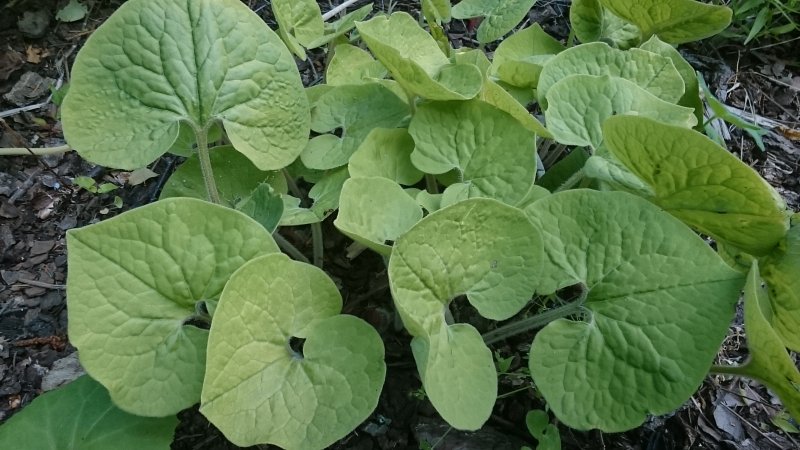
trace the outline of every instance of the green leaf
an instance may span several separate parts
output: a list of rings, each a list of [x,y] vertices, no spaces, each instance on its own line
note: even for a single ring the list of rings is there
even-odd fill
[[[323,95],[316,101],[312,110],[312,129],[318,133],[328,133],[340,130],[341,137],[331,134],[323,134],[310,140],[301,156],[302,162],[308,167],[314,169],[331,169],[345,165],[367,136],[375,128],[395,128],[403,125],[410,114],[408,105],[387,88],[377,83],[359,85],[348,85],[338,86]]]
[[[364,321],[352,316],[340,315],[342,299],[333,281],[321,270],[313,266],[293,261],[283,255],[269,255],[246,264],[232,276],[221,297],[209,337],[208,361],[200,411],[235,444],[241,447],[270,443],[286,448],[324,448],[343,437],[367,418],[376,406],[385,377],[384,348],[379,334]],[[291,338],[305,339],[301,352],[291,346]]]
[[[112,403],[107,392],[99,383],[84,375],[65,386],[37,397],[32,403],[0,426],[0,447],[5,449],[28,450],[106,450],[112,448],[120,450],[160,449],[168,450],[173,439],[174,430],[178,422],[176,417],[146,418],[124,412]]]
[[[400,184],[410,186],[415,184],[423,178],[424,174],[412,164],[411,157],[415,144],[407,129],[389,129],[377,128],[372,130],[351,158],[348,166],[350,175],[354,177],[368,177],[377,176],[390,179]]]
[[[233,146],[262,170],[281,168],[293,161],[302,150],[308,137],[309,112],[298,71],[292,57],[280,40],[249,7],[236,0],[182,0],[166,1],[132,0],[122,5],[87,41],[79,53],[72,70],[71,89],[65,99],[62,111],[64,134],[70,146],[92,162],[106,166],[130,170],[148,165],[170,148],[176,140],[181,121],[199,131],[218,121],[222,123]]]
[[[731,9],[723,6],[708,4],[692,0],[600,0],[603,5],[616,15],[636,25],[641,31],[644,41],[657,34],[661,39],[672,44],[678,44],[700,40],[714,35],[725,29],[731,22],[732,13]]]
[[[458,19],[467,19],[477,17],[485,17],[478,29],[477,38],[479,43],[483,44],[491,42],[501,38],[521,22],[537,0],[462,0],[452,8],[452,17]]]
[[[536,450],[561,450],[561,443],[560,434],[557,427],[549,423],[549,418],[547,413],[542,410],[530,410],[525,417],[526,425],[531,435],[537,439],[538,443]]]
[[[609,150],[625,167],[652,187],[655,194],[650,200],[696,229],[719,240],[725,241],[754,255],[763,255],[773,248],[784,236],[789,228],[789,220],[785,204],[777,192],[751,168],[706,137],[695,131],[659,123],[649,119],[629,116],[617,116],[607,120],[603,128],[605,140]]]
[[[468,64],[452,64],[431,36],[421,28],[415,19],[405,12],[395,12],[388,17],[378,16],[368,21],[357,23],[357,27],[363,39],[375,56],[408,93],[432,100],[466,100],[475,97],[481,89],[482,79],[480,72],[475,66]]]
[[[545,113],[548,127],[555,140],[562,144],[580,146],[589,146],[597,150],[603,142],[602,124],[612,115],[630,115],[648,117],[669,124],[690,128],[697,124],[693,109],[680,106],[664,101],[632,82],[622,78],[608,76],[572,75],[554,84],[548,92],[547,101],[550,106]]]
[[[341,17],[334,22],[325,24],[325,34],[311,43],[306,47],[310,49],[321,47],[343,36],[355,28],[356,22],[361,21],[371,12],[374,4],[370,3]]]
[[[207,330],[195,326],[197,303],[216,301],[231,274],[251,258],[279,251],[270,235],[261,225],[244,215],[231,209],[194,199],[178,198],[165,200],[135,209],[103,222],[67,232],[69,273],[67,283],[70,341],[79,351],[81,363],[89,374],[108,389],[113,400],[122,409],[142,416],[162,416],[174,414],[199,400],[205,363]]]
[[[579,40],[584,43],[599,41],[605,42],[623,50],[636,46],[640,42],[641,36],[638,28],[634,25],[625,21],[602,6],[599,0],[573,0],[570,10],[570,21],[574,31]]]
[[[302,60],[306,59],[304,47],[308,48],[310,44],[323,36],[324,30],[324,24],[318,3],[313,0],[271,0],[271,6],[275,19],[279,27],[278,32],[288,47]]]
[[[800,214],[795,214],[792,220],[791,227],[786,236],[779,244],[779,246],[763,259],[763,277],[769,283],[771,308],[776,312],[771,324],[783,340],[785,346],[795,351],[800,351],[800,337],[797,332],[800,328],[800,267]]]
[[[221,146],[211,149],[210,158],[218,191],[225,205],[234,207],[242,200],[250,196],[253,191],[262,183],[269,183],[278,193],[285,193],[287,189],[285,178],[279,171],[262,171],[257,168],[243,155],[230,146]],[[207,199],[207,193],[198,156],[194,155],[183,163],[168,179],[160,195],[161,199],[176,197],[188,197],[202,199]]]
[[[77,0],[70,0],[67,4],[58,11],[56,15],[56,19],[62,22],[74,22],[82,19],[88,14],[88,6]]]
[[[545,62],[552,56],[566,49],[561,43],[542,30],[540,25],[536,23],[531,26],[513,34],[499,44],[494,54],[492,74],[498,76],[500,80],[513,86],[533,89],[537,86],[539,75]]]
[[[364,177],[347,179],[342,189],[339,214],[334,222],[335,226],[347,236],[385,256],[389,256],[392,247],[385,242],[395,240],[422,219],[422,210],[415,200],[410,196],[395,182],[386,178],[376,177]]]
[[[422,0],[423,11],[429,11],[433,13],[439,21],[446,23],[451,20],[451,4],[450,0]],[[431,14],[426,15],[426,20],[430,15]]]
[[[576,148],[558,162],[548,169],[546,173],[536,183],[551,192],[553,192],[562,185],[574,174],[583,168],[590,156],[584,149]]]
[[[417,146],[410,157],[415,166],[426,173],[441,174],[456,168],[460,173],[460,182],[468,186],[469,197],[488,197],[497,199],[511,205],[517,204],[523,197],[534,180],[536,171],[535,135],[506,113],[484,102],[474,100],[466,102],[436,102],[420,105],[412,119],[409,130]]]
[[[280,222],[280,226],[291,226],[302,225],[320,222],[332,214],[339,206],[340,194],[344,183],[349,177],[347,167],[342,167],[328,172],[309,190],[309,196],[313,202],[310,208],[300,207],[300,199],[284,194],[284,213]]]
[[[246,198],[241,201],[237,204],[235,209],[244,213],[255,220],[271,233],[275,231],[279,223],[283,213],[284,204],[281,195],[275,191],[271,185],[267,183],[262,183]]]
[[[683,79],[670,59],[647,51],[636,48],[624,51],[611,48],[606,44],[600,42],[580,45],[561,52],[547,62],[541,72],[537,92],[540,103],[545,101],[546,96],[552,86],[559,81],[571,75],[583,74],[587,75],[619,77],[633,82],[661,99],[671,103],[677,103],[685,92]]]
[[[334,54],[326,70],[326,81],[328,85],[335,86],[350,84],[362,84],[370,81],[370,79],[379,79],[383,78],[388,74],[387,70],[366,51],[358,47],[348,44],[340,44],[335,47]]]
[[[771,391],[776,393],[790,413],[795,419],[800,420],[800,375],[793,359],[784,348],[784,341],[781,335],[773,326],[776,319],[780,319],[781,311],[771,309],[770,304],[775,302],[769,298],[767,288],[759,276],[758,261],[754,261],[745,286],[744,314],[748,349],[750,356],[744,365],[733,368],[742,375],[762,381]],[[793,276],[797,278],[797,271]]]
[[[600,156],[594,155],[589,157],[586,161],[582,170],[587,177],[592,178],[605,183],[612,189],[625,191],[630,193],[648,198],[654,196],[654,190],[647,184],[625,167],[612,155]],[[601,149],[607,151],[607,149]]]
[[[545,197],[526,210],[531,221],[543,232],[546,263],[539,276],[543,294],[554,292],[560,288],[580,283],[585,291],[585,317],[580,320],[557,319],[536,334],[530,353],[530,369],[534,382],[557,417],[570,427],[583,430],[597,428],[605,432],[617,432],[637,427],[650,414],[656,415],[672,411],[689,398],[701,384],[726,334],[743,281],[741,274],[729,268],[703,240],[680,222],[646,201],[626,193],[571,190]]]
[[[527,303],[536,287],[541,260],[541,237],[520,210],[490,199],[469,199],[429,215],[397,239],[390,258],[388,268],[390,285],[395,304],[405,326],[415,338],[412,347],[425,390],[442,417],[455,427],[461,429],[477,429],[489,418],[496,396],[497,380],[491,353],[483,342],[478,331],[468,324],[446,325],[444,311],[454,297],[463,294],[482,316],[495,320],[508,319]]]
[[[197,142],[197,137],[195,131],[185,122],[181,122],[177,138],[168,151],[173,154],[186,157],[191,157],[196,151],[195,147]],[[218,123],[214,123],[207,132],[207,143],[210,147],[216,142],[221,140],[222,136],[222,126]]]

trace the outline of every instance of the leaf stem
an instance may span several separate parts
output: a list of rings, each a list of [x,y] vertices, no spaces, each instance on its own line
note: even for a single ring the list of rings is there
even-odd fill
[[[749,372],[747,369],[747,364],[742,365],[712,365],[708,372],[718,374],[725,375],[733,375],[737,376],[750,377]]]
[[[0,156],[21,156],[28,155],[39,156],[63,153],[73,150],[69,145],[62,145],[62,146],[38,148],[0,148]]]
[[[425,177],[426,185],[426,189],[429,194],[439,194],[438,184],[434,175],[425,173]]]
[[[299,187],[294,179],[285,167],[281,171],[286,181],[288,187],[291,193],[297,198],[302,200],[305,196],[301,189]]]
[[[583,169],[580,169],[572,175],[560,186],[553,193],[564,191],[572,188],[584,179],[585,175]]]
[[[283,251],[296,260],[309,264],[310,263],[309,259],[285,238],[276,231],[272,235],[274,239],[277,244]]]
[[[513,322],[483,334],[482,336],[485,343],[490,345],[513,336],[535,329],[540,328],[557,319],[562,318],[577,313],[582,309],[586,294],[582,294],[582,297],[575,301],[530,317]]]
[[[323,268],[323,264],[324,248],[322,227],[320,222],[316,222],[311,224],[312,237],[313,257],[313,264],[321,269]]]
[[[202,174],[209,199],[212,203],[221,204],[221,200],[216,185],[213,173],[208,146],[207,134],[211,121],[200,130],[193,124],[191,124],[196,136],[198,156]]]

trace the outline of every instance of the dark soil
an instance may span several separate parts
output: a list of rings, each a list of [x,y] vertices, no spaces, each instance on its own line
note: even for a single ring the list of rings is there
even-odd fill
[[[129,173],[96,167],[72,153],[38,157],[0,157],[0,423],[26,406],[37,395],[75,377],[75,355],[67,337],[65,296],[66,256],[65,231],[93,223],[155,200],[165,179],[180,161],[174,157],[163,157],[149,168],[159,175],[133,187],[128,182]],[[331,449],[418,449],[423,441],[442,449],[518,449],[524,445],[535,448],[535,441],[525,430],[524,417],[530,409],[544,406],[525,372],[531,336],[524,336],[494,347],[500,357],[513,357],[509,375],[501,376],[500,397],[488,426],[476,433],[464,433],[449,429],[420,392],[421,385],[409,349],[409,336],[397,326],[382,258],[368,251],[351,260],[344,256],[349,242],[327,221],[325,227],[325,268],[339,285],[345,300],[344,312],[364,318],[380,331],[386,346],[388,374],[379,406],[368,420]],[[747,48],[734,41],[710,40],[684,49],[686,56],[705,77],[720,100],[744,112],[746,120],[755,117],[769,131],[764,137],[766,151],[759,150],[749,136],[723,124],[729,148],[771,183],[794,210],[800,210],[800,66],[795,43],[756,43]],[[56,0],[10,0],[0,7],[0,142],[0,147],[44,147],[64,144],[57,107],[50,102],[29,111],[4,114],[21,107],[48,101],[48,85],[66,83],[74,56],[89,34],[124,1],[98,1],[84,20],[66,25],[53,19],[56,11],[67,2]],[[756,383],[710,376],[695,396],[672,415],[651,418],[643,426],[626,433],[577,432],[560,426],[564,448],[601,449],[777,449],[800,448],[793,436],[775,425],[773,420],[780,411],[773,396]],[[232,445],[193,408],[181,413],[173,449],[234,449]],[[568,34],[568,1],[539,2],[529,14],[529,22],[540,22],[547,31],[564,40]],[[741,362],[747,353],[740,320],[734,324],[718,359],[727,363]],[[320,82],[325,54],[316,50],[308,61],[299,64],[306,85]],[[120,186],[109,194],[95,195],[72,184],[77,175]],[[455,21],[449,31],[455,46],[475,46],[473,26]],[[285,237],[309,254],[312,236],[306,227],[281,230]],[[374,9],[418,12],[417,2],[377,0]],[[16,23],[26,14],[35,14],[44,24],[37,33],[22,33]],[[247,4],[275,28],[268,1],[248,0]],[[331,8],[326,2],[320,2],[324,11]]]

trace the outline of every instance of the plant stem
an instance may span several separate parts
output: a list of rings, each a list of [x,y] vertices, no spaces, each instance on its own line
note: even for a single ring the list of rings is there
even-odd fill
[[[482,335],[484,342],[489,345],[516,335],[535,329],[542,327],[554,320],[574,314],[580,311],[584,303],[585,293],[581,298],[575,301],[530,317],[513,322],[486,333]]]
[[[286,168],[282,168],[281,171],[287,183],[287,185],[291,193],[297,198],[302,200],[305,196],[304,194],[290,174]]]
[[[748,376],[747,366],[745,365],[736,366],[732,366],[712,365],[708,372],[717,374],[726,375],[744,376]]]
[[[313,264],[321,269],[323,266],[323,251],[324,253],[323,237],[321,223],[317,222],[311,224],[312,237],[313,257]]]
[[[72,150],[70,146],[66,145],[61,146],[38,148],[0,148],[0,156],[17,156],[30,155],[39,156],[64,153]]]
[[[572,188],[576,185],[581,181],[582,181],[585,175],[583,169],[580,169],[572,175],[560,186],[553,193],[564,191]]]
[[[276,231],[272,236],[277,244],[283,251],[296,260],[306,263],[310,264],[310,260],[293,245],[281,235]]]
[[[219,193],[217,189],[213,173],[208,146],[207,137],[208,127],[210,124],[200,129],[192,125],[196,136],[198,156],[203,177],[209,200],[216,204],[221,204]]]
[[[347,0],[321,16],[324,22],[335,16],[340,12],[344,10],[351,5],[357,2],[359,0]]]
[[[438,185],[435,176],[431,174],[425,174],[426,187],[429,194],[438,194],[439,192]]]

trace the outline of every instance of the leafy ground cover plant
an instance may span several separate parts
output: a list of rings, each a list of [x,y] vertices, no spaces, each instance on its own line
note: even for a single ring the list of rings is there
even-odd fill
[[[478,41],[487,42],[506,34],[513,18],[493,18],[507,2],[425,2],[432,35],[407,13],[344,19],[326,32],[317,4],[274,2],[281,39],[236,0],[130,0],[95,33],[78,56],[63,111],[66,138],[85,158],[119,168],[138,167],[169,151],[191,155],[168,183],[160,201],[69,234],[68,302],[71,338],[88,373],[121,409],[141,416],[168,417],[199,401],[201,412],[237,445],[272,443],[287,448],[323,448],[347,434],[374,410],[386,374],[381,337],[361,319],[341,314],[342,297],[322,270],[279,254],[277,226],[311,224],[321,250],[320,222],[338,210],[334,225],[358,244],[384,255],[395,309],[412,338],[411,349],[426,395],[443,418],[457,429],[476,430],[488,420],[497,397],[497,373],[490,344],[537,328],[527,362],[533,382],[558,420],[573,428],[623,431],[683,404],[710,370],[759,378],[779,394],[792,414],[798,414],[797,371],[783,356],[798,347],[798,224],[774,190],[752,170],[701,133],[702,106],[695,72],[672,45],[711,36],[729,23],[731,10],[687,0],[663,2],[575,2],[574,27],[582,44],[567,49],[534,24],[500,43],[492,61],[479,49],[453,49],[437,29],[449,17],[487,16]],[[744,286],[752,362],[737,368],[711,367]],[[310,48],[331,43],[325,84],[303,90],[286,42],[299,58]],[[535,144],[540,137],[574,147],[573,154],[540,178]],[[574,301],[528,317],[515,317],[537,296],[553,295],[567,288],[579,293]],[[487,330],[453,320],[450,307],[462,296],[484,319],[511,322]],[[530,430],[554,446],[558,443],[546,416],[535,413]],[[313,185],[306,198],[296,184],[300,178]],[[697,233],[713,237],[725,259]],[[540,119],[526,112],[535,103]],[[231,144],[208,149],[215,140]]]

